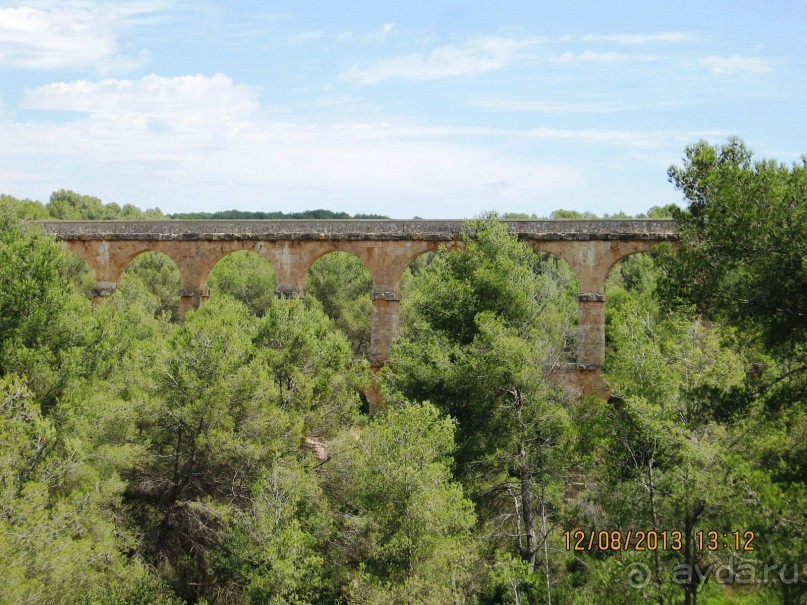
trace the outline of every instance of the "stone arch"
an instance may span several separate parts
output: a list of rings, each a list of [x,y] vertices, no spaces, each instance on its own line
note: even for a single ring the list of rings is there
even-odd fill
[[[318,300],[326,314],[337,328],[343,332],[350,342],[355,356],[365,356],[369,355],[372,338],[374,277],[362,258],[351,249],[328,251],[314,259],[308,267],[303,285],[307,303],[311,299]]]
[[[643,259],[650,259],[655,255],[655,251],[650,246],[645,250],[638,249],[630,251],[616,259],[608,268],[605,281],[606,302],[608,291],[618,286],[617,280],[620,277],[630,283],[623,284],[629,289],[635,289],[637,284],[629,282],[638,278],[638,275],[629,275],[629,272],[634,272],[640,268],[631,266],[641,264]]]
[[[345,253],[355,257],[372,276],[373,274],[367,262],[368,256],[366,250],[366,246],[358,245],[352,245],[341,242],[323,242],[311,245],[308,254],[305,254],[304,262],[301,266],[303,287],[303,295],[305,291],[304,285],[308,278],[311,268],[319,261],[325,257],[337,253]]]
[[[185,286],[205,289],[211,273],[221,260],[234,252],[251,251],[256,253],[274,266],[272,258],[263,253],[262,248],[263,242],[248,240],[226,240],[222,241],[213,241],[199,242],[200,245],[193,250],[194,256],[182,256],[182,264],[188,267]]]
[[[536,255],[536,262],[532,272],[537,275],[544,275],[548,280],[541,285],[545,290],[546,295],[556,297],[562,311],[567,317],[564,326],[556,326],[558,342],[563,341],[562,350],[558,351],[557,361],[561,363],[577,361],[582,337],[579,321],[579,304],[580,282],[579,275],[567,258],[555,252],[540,249],[532,248]]]
[[[134,261],[139,257],[144,254],[155,252],[162,254],[168,257],[176,268],[182,273],[182,264],[181,259],[176,248],[171,246],[165,246],[166,242],[161,242],[126,242],[126,244],[133,244],[135,245],[115,246],[112,252],[114,259],[110,264],[117,268],[117,277],[119,282],[125,272]]]
[[[277,287],[276,271],[271,261],[250,246],[226,251],[206,274],[205,281],[205,296],[215,296],[219,293],[225,293],[242,302],[254,315],[261,316],[265,314],[274,298]]]
[[[604,273],[604,278],[603,283],[606,284],[614,268],[620,263],[637,254],[647,254],[651,255],[655,253],[654,248],[658,245],[656,242],[644,241],[634,241],[630,242],[620,242],[619,246],[612,248],[612,253],[608,255],[602,265],[602,270]]]
[[[373,325],[370,354],[370,362],[375,368],[385,364],[390,360],[392,344],[399,332],[401,291],[401,280],[408,267],[418,258],[424,254],[438,251],[441,247],[454,248],[462,244],[457,241],[397,241],[385,242],[385,246],[368,263],[372,271],[374,280],[373,301]]]
[[[375,280],[375,289],[379,294],[389,290],[400,296],[400,283],[407,269],[420,258],[424,255],[437,252],[443,249],[449,250],[462,248],[462,241],[409,241],[407,242],[388,242],[383,254],[376,261],[378,266],[371,265]]]
[[[117,290],[117,295],[129,287],[134,287],[134,280],[138,281],[152,294],[155,305],[154,314],[169,313],[172,320],[179,321],[182,317],[181,303],[182,281],[181,269],[173,257],[161,250],[142,249],[135,252],[128,259],[120,275]]]
[[[411,301],[412,288],[414,287],[417,273],[430,264],[439,255],[448,253],[449,251],[462,248],[461,242],[456,242],[460,245],[447,246],[442,243],[432,246],[423,246],[407,259],[409,261],[401,270],[398,279],[401,303],[400,312],[400,322],[405,326],[412,312]]]
[[[578,280],[577,303],[578,308],[576,362],[578,367],[590,369],[599,369],[604,362],[605,349],[604,328],[604,304],[605,298],[604,289],[605,273],[603,269],[604,260],[608,255],[613,242],[595,240],[582,242],[575,240],[549,240],[545,241],[530,241],[531,247],[538,253],[551,253],[563,259],[576,275]]]
[[[581,294],[603,294],[605,281],[612,266],[623,257],[639,252],[647,252],[651,250],[655,242],[644,240],[623,241],[619,240],[549,240],[545,241],[531,241],[534,250],[554,253],[566,260],[578,276]]]
[[[630,304],[629,300],[646,289],[653,289],[658,273],[655,269],[653,259],[654,251],[649,248],[645,250],[636,250],[624,255],[610,266],[605,285],[604,322],[604,336],[603,345],[607,356],[618,352],[614,347],[614,326],[611,319],[615,311],[621,308],[624,314],[624,304]]]

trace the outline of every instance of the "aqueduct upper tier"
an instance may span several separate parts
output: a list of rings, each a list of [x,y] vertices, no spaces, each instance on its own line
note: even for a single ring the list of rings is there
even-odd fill
[[[126,266],[138,254],[149,251],[162,251],[174,260],[181,274],[181,314],[207,298],[207,279],[215,264],[227,254],[240,250],[252,250],[269,261],[276,272],[279,295],[303,297],[303,281],[310,265],[328,252],[345,251],[354,254],[363,262],[373,276],[373,312],[370,362],[380,365],[389,359],[391,344],[397,332],[400,280],[406,267],[420,255],[444,247],[462,246],[463,221],[439,220],[212,220],[166,221],[39,221],[43,228],[86,261],[96,276],[95,297],[101,297],[114,291]],[[678,240],[674,220],[505,220],[508,229],[536,251],[556,254],[568,262],[578,276],[580,287],[578,295],[580,340],[577,363],[578,372],[597,373],[604,361],[605,349],[604,324],[605,280],[614,263],[631,254],[650,251],[656,243]]]

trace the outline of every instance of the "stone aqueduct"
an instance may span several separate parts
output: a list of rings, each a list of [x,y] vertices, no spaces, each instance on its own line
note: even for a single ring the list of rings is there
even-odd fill
[[[275,270],[279,295],[304,297],[303,284],[308,268],[319,258],[335,250],[356,254],[373,276],[373,313],[369,362],[377,367],[389,360],[392,341],[397,333],[401,278],[408,265],[424,252],[461,246],[462,221],[409,220],[274,220],[270,221],[41,221],[40,225],[73,252],[82,257],[96,275],[95,300],[114,291],[127,264],[144,251],[161,251],[174,260],[181,275],[181,317],[208,297],[207,279],[215,264],[230,252],[250,249],[269,261]],[[576,393],[604,392],[605,388],[599,373],[605,358],[605,280],[614,264],[630,254],[649,251],[656,243],[678,240],[675,223],[669,220],[507,220],[508,229],[536,251],[558,255],[571,265],[580,282],[577,363],[562,368],[558,378]]]

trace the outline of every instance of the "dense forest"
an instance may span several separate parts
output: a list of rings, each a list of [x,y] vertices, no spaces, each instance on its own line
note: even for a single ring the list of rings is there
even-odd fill
[[[276,298],[273,268],[253,252],[232,253],[217,264],[209,280],[211,298],[179,324],[179,273],[169,258],[154,251],[131,262],[115,293],[92,306],[90,269],[27,219],[166,218],[158,209],[141,211],[61,189],[45,204],[0,195],[0,603],[131,604],[632,604],[807,604],[807,159],[794,166],[755,160],[741,141],[693,144],[668,176],[687,207],[652,208],[648,216],[675,216],[682,244],[628,257],[613,269],[607,285],[605,375],[614,396],[572,399],[551,380],[549,367],[573,358],[577,322],[576,277],[563,260],[534,253],[510,234],[493,213],[466,222],[463,249],[425,254],[410,266],[402,284],[401,329],[389,366],[373,376],[365,359],[369,340],[372,279],[358,259],[346,253],[330,253],[311,266],[303,300]],[[363,392],[372,380],[384,404],[369,410]]]

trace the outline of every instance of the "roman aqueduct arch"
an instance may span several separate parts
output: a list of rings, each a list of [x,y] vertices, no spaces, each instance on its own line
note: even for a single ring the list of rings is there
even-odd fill
[[[113,293],[128,263],[142,252],[161,251],[174,260],[181,274],[181,317],[208,297],[207,279],[217,261],[233,251],[252,250],[270,262],[276,273],[278,295],[304,297],[303,284],[308,269],[319,257],[334,251],[346,251],[358,256],[373,276],[373,314],[369,361],[377,367],[389,361],[392,342],[397,333],[400,295],[399,284],[405,268],[421,254],[441,248],[461,246],[462,221],[406,220],[317,220],[233,221],[40,221],[40,226],[85,260],[96,276],[95,299]],[[580,283],[578,324],[580,335],[576,364],[559,369],[561,380],[577,393],[604,392],[600,372],[605,359],[605,281],[612,266],[624,257],[639,252],[649,252],[656,243],[678,240],[674,221],[667,220],[507,220],[507,227],[534,250],[554,254],[565,260],[577,274]]]

